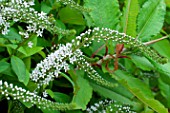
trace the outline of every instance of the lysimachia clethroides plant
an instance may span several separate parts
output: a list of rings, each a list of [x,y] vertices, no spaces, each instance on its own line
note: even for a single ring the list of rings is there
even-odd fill
[[[74,113],[76,111],[92,113],[94,112],[109,113],[134,113],[144,111],[154,111],[164,113],[168,112],[162,103],[155,99],[145,79],[132,74],[140,73],[144,77],[145,73],[154,74],[163,73],[166,77],[170,72],[163,69],[168,62],[168,58],[163,54],[153,49],[150,45],[167,38],[168,36],[150,41],[151,40],[144,40],[140,37],[145,35],[147,23],[152,23],[143,17],[143,21],[146,21],[145,25],[141,26],[140,19],[149,4],[154,5],[156,11],[149,14],[151,20],[156,17],[152,17],[158,12],[165,13],[165,4],[164,0],[158,0],[159,2],[152,4],[155,0],[145,0],[145,3],[138,0],[131,1],[129,0],[124,0],[124,7],[121,12],[119,8],[123,1],[109,0],[103,1],[91,0],[41,0],[0,0],[0,53],[4,53],[0,57],[0,100],[8,102],[8,112],[26,112],[34,108],[39,112],[48,113],[64,111],[66,112],[70,110]],[[113,19],[114,27],[105,26],[105,20],[101,20],[108,16],[106,15],[97,17],[96,11],[99,10],[100,13],[105,12],[102,8],[98,10],[97,2],[108,10],[114,5],[113,12],[116,12]],[[160,28],[153,31],[155,33],[145,36],[151,37],[156,36],[160,31],[163,25],[163,22],[157,22]],[[133,66],[138,71],[132,71]],[[72,15],[75,20],[71,20]],[[136,21],[138,24],[139,28],[137,28]],[[146,77],[147,81],[151,78]],[[135,15],[131,16],[132,12]],[[143,27],[141,31],[140,27]],[[146,67],[144,66],[146,62]],[[132,66],[131,68],[127,66]]]

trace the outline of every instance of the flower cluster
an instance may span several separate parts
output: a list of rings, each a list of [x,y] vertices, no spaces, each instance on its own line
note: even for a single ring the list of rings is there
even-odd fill
[[[81,69],[82,69],[86,72],[87,72],[89,78],[93,80],[97,83],[104,86],[114,88],[118,85],[116,83],[112,83],[108,81],[107,81],[100,76],[97,72],[98,71],[95,71],[89,62],[88,63],[84,57],[86,56],[83,55],[78,58],[77,59],[77,63],[80,68]]]
[[[163,64],[167,62],[167,58],[162,57],[159,53],[153,50],[149,47],[145,46],[142,42],[133,37],[129,36],[124,33],[119,33],[118,31],[107,28],[99,28],[97,27],[92,30],[90,29],[88,30],[84,33],[80,34],[80,36],[76,37],[76,40],[71,41],[74,43],[75,47],[79,46],[78,47],[82,46],[86,47],[90,46],[90,45],[95,38],[97,38],[97,42],[100,42],[102,40],[113,40],[111,41],[116,42],[124,44],[133,48],[136,48],[140,50],[145,56],[154,60],[159,63],[161,63]],[[81,45],[79,44],[84,43]]]
[[[32,73],[30,77],[32,81],[37,82],[40,86],[44,84],[49,84],[49,82],[53,80],[56,76],[56,79],[62,70],[63,71],[67,72],[69,69],[69,64],[67,63],[73,64],[77,59],[75,58],[82,55],[82,52],[79,50],[74,51],[76,52],[72,52],[72,44],[70,43],[65,44],[67,45],[61,44],[59,45],[57,50],[46,57],[44,60],[37,64],[36,68],[32,71]]]
[[[85,110],[89,113],[95,113],[93,112],[102,113],[106,113],[110,112],[117,113],[137,113],[134,111],[130,109],[132,108],[128,105],[122,105],[116,102],[117,101],[109,100],[105,99],[104,101],[98,101],[100,102],[93,104],[95,105],[90,106],[90,108],[88,108]]]
[[[73,0],[57,0],[57,2],[59,2],[63,4],[63,5],[67,5],[70,6],[70,7],[83,12],[87,12],[91,10],[88,9],[83,7],[78,4]]]
[[[66,45],[61,44],[59,45],[57,50],[46,57],[44,60],[37,64],[36,68],[32,71],[30,78],[33,81],[39,84],[38,85],[38,86],[47,85],[49,84],[49,82],[54,80],[54,78],[57,78],[61,72],[62,71],[63,71],[67,72],[69,69],[69,64],[73,64],[76,63],[80,69],[82,69],[86,72],[87,72],[89,78],[95,81],[99,84],[110,87],[112,87],[112,88],[117,86],[117,84],[114,84],[107,81],[100,76],[85,59],[83,54],[80,50],[80,49],[73,50],[73,46],[71,43],[67,43]]]
[[[74,32],[72,31],[63,30],[59,28],[55,25],[55,19],[52,17],[47,16],[47,14],[43,12],[40,12],[40,13],[36,11],[31,6],[35,5],[33,0],[29,0],[27,3],[25,0],[8,0],[10,1],[1,0],[0,3],[0,33],[1,31],[3,35],[7,34],[9,30],[8,30],[10,26],[10,22],[12,21],[17,22],[23,22],[28,24],[26,31],[19,32],[20,35],[24,36],[24,38],[29,38],[29,35],[33,33],[38,34],[36,35],[42,37],[42,35],[45,28],[47,30],[54,34],[62,34],[64,35],[69,34]]]
[[[6,97],[6,99],[10,100],[11,98],[11,97],[15,100],[20,100],[22,102],[29,103],[33,105],[37,105],[38,108],[42,108],[44,109],[48,108],[51,109],[58,110],[73,109],[74,107],[75,106],[71,104],[61,103],[51,101],[37,95],[36,94],[26,90],[26,89],[21,88],[23,87],[19,87],[15,85],[14,86],[11,82],[10,84],[7,82],[5,81],[4,83],[1,79],[0,81],[0,94]]]

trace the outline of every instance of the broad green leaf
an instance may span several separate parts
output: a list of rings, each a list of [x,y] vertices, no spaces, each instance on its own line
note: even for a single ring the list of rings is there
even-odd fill
[[[7,47],[9,54],[12,54],[13,50],[14,52],[15,50],[18,46],[13,44],[6,44],[5,46]],[[19,52],[25,55],[27,55],[27,54],[24,48],[21,46],[18,50]]]
[[[150,70],[154,69],[154,67],[146,57],[142,57],[134,55],[131,55],[130,57],[133,62],[134,62],[136,66],[145,71],[152,71]]]
[[[154,66],[156,71],[160,73],[161,73],[160,76],[163,81],[168,84],[170,83],[170,63],[165,63],[167,64],[162,65],[158,63],[154,62],[151,60],[151,61]]]
[[[71,99],[69,96],[63,93],[57,92],[53,92],[53,91],[49,89],[45,91],[47,91],[47,92],[50,96],[52,98],[57,102],[65,103],[69,103]]]
[[[27,70],[30,70],[31,68],[31,57],[27,57],[23,59],[23,61],[25,65]]]
[[[142,8],[139,13],[137,23],[138,27],[137,25],[138,38],[140,38],[144,41],[148,41],[151,37],[151,36],[155,35],[160,32],[161,29],[163,25],[165,12],[166,12],[166,6],[164,2],[164,0],[147,0],[149,1],[145,2]]]
[[[52,9],[52,7],[48,6],[44,1],[42,2],[41,3],[41,11],[42,11],[48,14]]]
[[[162,78],[159,78],[159,86],[161,93],[166,99],[168,108],[170,108],[170,84],[167,84],[160,79]]]
[[[123,10],[123,15],[121,23],[122,23],[123,31],[125,33],[128,35],[135,37],[136,35],[136,21],[139,10],[139,7],[138,0],[126,0],[125,2],[125,6]]]
[[[83,25],[85,25],[85,20],[84,22],[83,16],[80,12],[74,9],[67,7],[63,8],[59,11],[59,16],[62,22],[70,24]]]
[[[93,90],[97,92],[98,93],[100,93],[98,94],[106,98],[109,98],[122,103],[127,104],[134,106],[134,109],[137,110],[141,110],[142,108],[142,104],[139,103],[134,101],[131,99],[127,98],[127,97],[120,94],[116,92],[101,86],[93,83],[90,83],[93,88]]]
[[[91,12],[90,10],[89,14],[93,20],[93,21],[95,25],[96,26],[101,27],[105,27],[113,29],[117,29],[117,26],[119,22],[119,18],[120,14],[119,5],[117,0],[84,0],[84,3],[85,1],[84,7],[91,9]],[[87,17],[86,19],[88,19]]]
[[[15,56],[12,56],[11,59],[11,63],[13,71],[14,71],[18,78],[18,80],[26,85],[27,85],[29,77],[27,77],[28,75],[26,72],[26,68],[24,62],[19,58]]]
[[[156,50],[162,55],[170,59],[170,42],[169,41],[165,39],[165,40],[160,41],[152,45],[152,47]]]
[[[10,64],[4,61],[0,61],[0,73],[4,71],[10,67]]]
[[[16,40],[21,41],[21,37],[18,33],[18,31],[14,28],[11,27],[9,30],[8,34],[3,36],[3,37],[8,39],[11,40]]]
[[[122,84],[132,93],[142,102],[146,105],[153,109],[155,111],[159,113],[168,113],[168,111],[159,101],[154,99],[154,96],[153,96],[151,91],[148,86],[138,79],[133,77],[122,71],[119,70],[115,72],[116,76],[115,75],[111,75],[118,78],[116,79]]]
[[[76,104],[76,109],[80,109],[85,110],[87,105],[90,100],[92,96],[92,89],[87,80],[83,78],[79,75],[77,75],[70,71],[71,72],[69,72],[75,84],[74,89],[74,95],[72,101],[72,103]]]
[[[42,47],[34,47],[32,48],[25,48],[25,50],[27,54],[27,55],[22,56],[24,57],[28,57],[39,52],[44,48]]]
[[[21,98],[19,101],[28,108],[31,108],[33,106],[31,102],[23,102],[23,100]]]

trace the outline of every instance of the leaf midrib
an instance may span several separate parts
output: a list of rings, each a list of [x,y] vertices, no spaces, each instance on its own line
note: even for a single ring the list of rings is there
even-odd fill
[[[161,0],[159,0],[157,4],[156,6],[155,4],[155,6],[152,10],[153,13],[150,15],[148,21],[146,21],[146,22],[138,34],[137,38],[139,38],[143,31],[148,22],[152,19],[151,18],[154,14],[156,10],[153,9],[157,8],[158,4],[159,6],[160,1]]]

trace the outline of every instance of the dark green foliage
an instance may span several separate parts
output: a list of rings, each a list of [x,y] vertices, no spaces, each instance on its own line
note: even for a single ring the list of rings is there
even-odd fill
[[[34,6],[30,0],[23,0],[21,4],[15,0],[0,0],[0,112],[17,113],[82,113],[87,112],[126,113],[152,113],[156,112],[161,113],[168,113],[170,110],[170,61],[170,40],[169,36],[170,32],[170,0],[34,0]]]

